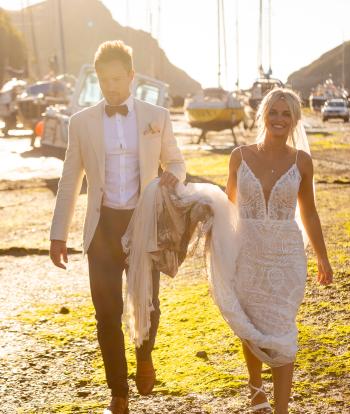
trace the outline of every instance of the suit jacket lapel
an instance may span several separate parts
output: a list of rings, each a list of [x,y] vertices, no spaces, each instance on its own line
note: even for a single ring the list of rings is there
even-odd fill
[[[137,122],[137,126],[139,141],[139,158],[140,176],[141,184],[142,182],[142,178],[144,174],[145,168],[145,158],[147,154],[146,142],[143,135],[143,130],[144,132],[146,122],[145,117],[145,111],[143,111],[142,102],[136,99],[134,99],[135,110]]]
[[[97,159],[97,163],[102,183],[106,182],[105,181],[105,156],[104,133],[103,111],[104,107],[104,99],[95,106],[94,111],[89,113],[89,118],[87,119],[88,129],[90,141],[95,152]]]

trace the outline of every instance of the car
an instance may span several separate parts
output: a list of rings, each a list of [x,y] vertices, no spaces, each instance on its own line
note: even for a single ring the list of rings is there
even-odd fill
[[[83,109],[96,104],[102,99],[102,93],[99,86],[97,75],[93,66],[88,64],[84,64],[81,69],[76,84],[74,92],[68,105],[52,105],[47,107],[40,122],[36,127],[37,134],[41,139],[40,144],[43,154],[47,156],[53,156],[62,159],[64,158],[68,140],[68,126],[71,115]],[[132,95],[139,99],[157,105],[168,107],[170,102],[169,91],[169,85],[159,80],[149,77],[145,75],[136,73],[132,86]]]
[[[349,122],[350,114],[350,113],[347,101],[339,98],[340,99],[333,99],[327,100],[321,110],[322,118],[323,121],[327,121],[329,119],[335,119],[339,118],[344,120],[344,122]]]

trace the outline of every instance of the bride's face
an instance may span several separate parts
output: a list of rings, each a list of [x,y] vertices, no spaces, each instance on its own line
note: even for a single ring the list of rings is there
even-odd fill
[[[268,113],[265,121],[268,134],[273,137],[280,138],[287,138],[289,134],[290,130],[292,126],[292,119],[291,112],[287,103],[284,99],[280,99],[273,104]]]

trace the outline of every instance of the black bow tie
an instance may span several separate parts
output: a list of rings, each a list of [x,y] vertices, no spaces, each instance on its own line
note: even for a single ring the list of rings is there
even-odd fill
[[[121,114],[122,116],[126,116],[128,113],[128,109],[127,105],[110,105],[106,104],[105,107],[105,112],[109,118],[110,117],[111,117],[117,113]]]

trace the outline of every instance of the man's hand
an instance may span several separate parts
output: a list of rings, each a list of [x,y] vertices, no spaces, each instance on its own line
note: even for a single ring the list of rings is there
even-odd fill
[[[161,174],[160,183],[158,184],[163,185],[169,188],[175,188],[176,185],[179,181],[177,177],[176,177],[171,173],[167,171],[164,171],[162,175]]]
[[[57,240],[51,240],[50,249],[50,257],[55,266],[60,267],[58,268],[66,269],[66,267],[62,261],[61,262],[62,257],[65,263],[68,263],[68,259],[66,243],[65,241]]]

